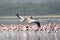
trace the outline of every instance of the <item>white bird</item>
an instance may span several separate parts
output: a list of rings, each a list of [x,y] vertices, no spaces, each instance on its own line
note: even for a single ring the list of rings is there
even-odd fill
[[[20,16],[18,15],[20,14],[16,14],[16,15],[20,20],[22,22],[26,20],[28,23],[34,23],[38,25],[38,27],[41,27],[40,23],[42,23],[40,21],[32,18],[32,16],[30,17],[25,18]]]

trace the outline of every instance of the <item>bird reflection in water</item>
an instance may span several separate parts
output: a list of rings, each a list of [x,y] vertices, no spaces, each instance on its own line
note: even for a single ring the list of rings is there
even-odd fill
[[[33,31],[25,31],[27,32],[22,32],[20,36],[21,36],[21,40],[40,40],[40,34],[36,31],[31,32]]]
[[[40,32],[36,31],[32,31],[34,32],[30,31],[29,34],[29,39],[32,40],[40,40]]]
[[[36,40],[40,40],[40,35],[37,30],[36,32],[35,30],[35,36],[36,34],[35,39]]]
[[[25,32],[24,32],[20,35],[22,35],[22,40],[29,40],[29,32],[27,31]]]

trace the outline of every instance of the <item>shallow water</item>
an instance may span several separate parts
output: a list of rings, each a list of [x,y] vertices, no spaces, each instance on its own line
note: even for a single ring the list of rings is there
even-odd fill
[[[0,31],[0,40],[60,40],[60,31],[57,33],[56,34],[53,30],[51,33],[49,33],[46,31],[42,32],[38,31],[20,31],[12,30],[6,31],[8,30],[2,30],[4,31]],[[0,19],[0,24],[7,24],[18,23],[22,23],[18,20],[20,19]],[[47,23],[54,22],[60,22],[60,19],[40,19]]]
[[[28,23],[26,21],[21,23],[18,18],[9,18],[11,19],[7,18],[0,18],[0,24],[10,24],[19,23],[23,24],[24,23]],[[38,19],[40,18],[37,19],[40,20],[41,20],[45,23],[59,23],[60,22],[60,18],[47,18],[49,19],[45,18]]]
[[[53,31],[50,33],[45,32],[47,31],[42,32],[38,31],[22,31],[10,30],[9,31],[3,30],[4,31],[0,31],[0,40],[60,40],[60,32],[56,33],[54,33]]]

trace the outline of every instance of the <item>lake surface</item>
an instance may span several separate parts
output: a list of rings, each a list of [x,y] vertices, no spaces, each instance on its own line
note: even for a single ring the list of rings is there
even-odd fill
[[[14,18],[9,18],[11,19],[7,18],[0,18],[0,24],[11,24],[18,23],[22,23],[18,20],[20,19]],[[42,22],[47,23],[55,23],[53,22],[58,23],[60,22],[60,18],[40,18],[42,19],[38,18],[38,20],[42,20]],[[21,22],[24,23],[28,23],[26,22]]]
[[[60,29],[58,33],[56,33],[53,31],[50,33],[49,33],[46,31],[42,32],[38,31],[22,31],[12,30],[6,31],[8,30],[4,30],[0,31],[0,40],[60,40]],[[3,18],[5,19],[1,18],[0,20],[0,24],[8,24],[19,23],[23,24],[18,20],[20,19],[11,19],[7,18],[8,19]],[[55,23],[60,22],[60,18],[56,18],[48,19],[42,19],[44,18],[38,20],[43,20],[44,23],[48,23],[57,22]],[[24,21],[23,23],[25,23]]]
[[[38,31],[22,31],[10,30],[9,31],[3,30],[5,31],[0,31],[0,40],[60,40],[60,32],[56,33],[53,32],[55,31],[53,31],[50,33],[49,33],[46,31],[42,32]]]
[[[0,16],[8,16],[6,15],[11,16],[15,15],[14,16],[18,13],[18,14],[23,16],[24,15],[32,15],[30,16],[36,15],[40,15],[38,16],[43,15],[60,15],[60,1],[52,1],[50,2],[51,1],[45,0],[47,1],[48,1],[48,2],[44,3],[46,2],[43,0],[44,2],[38,3],[31,3],[32,1],[30,3],[30,1],[27,3],[22,3],[21,5],[20,1],[23,2],[20,0],[11,0],[13,1],[8,0],[4,1],[5,0],[1,0],[0,3]],[[9,30],[10,31],[2,30],[4,31],[0,31],[0,40],[60,40],[60,32],[56,33],[53,32],[55,31],[52,31],[52,32],[48,34],[46,31],[42,32],[38,31],[23,31]],[[22,24],[27,22],[25,22],[22,23],[18,20],[20,19],[12,19],[6,18],[8,19],[2,18],[0,20],[0,24],[10,24],[21,23]],[[53,22],[58,23],[60,22],[60,18],[56,18],[55,20],[55,18],[51,19],[47,18],[49,19],[40,19],[38,20],[43,20],[44,23],[55,23]],[[33,2],[34,2],[34,1],[33,0]],[[39,1],[38,0],[38,2],[39,2]],[[5,2],[6,2],[6,3],[5,4]]]

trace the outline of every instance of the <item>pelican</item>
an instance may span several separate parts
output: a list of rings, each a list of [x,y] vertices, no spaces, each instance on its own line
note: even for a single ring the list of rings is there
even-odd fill
[[[40,23],[42,23],[40,21],[32,18],[32,16],[25,18],[18,15],[20,14],[16,14],[16,15],[20,20],[22,22],[26,20],[28,23],[33,23],[37,24],[39,28],[41,27]]]

